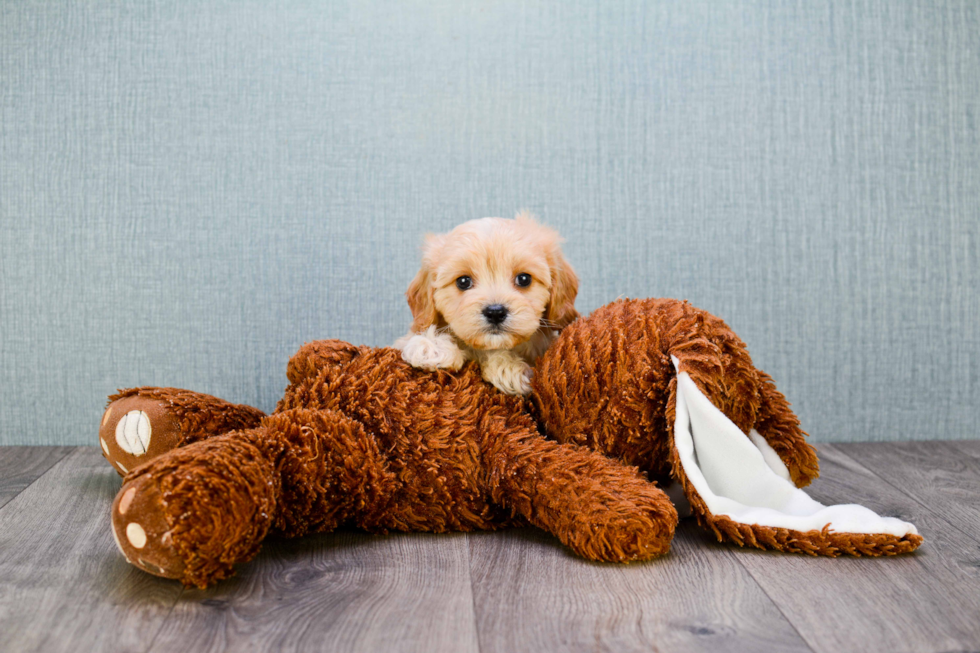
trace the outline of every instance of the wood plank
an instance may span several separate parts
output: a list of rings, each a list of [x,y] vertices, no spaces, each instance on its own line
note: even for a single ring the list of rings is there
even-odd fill
[[[816,652],[864,651],[916,652],[976,650],[980,647],[980,567],[976,542],[938,516],[935,512],[888,483],[832,445],[819,445],[822,476],[807,491],[823,503],[856,502],[883,514],[913,521],[926,540],[917,553],[890,558],[819,558],[737,549],[733,552]]]
[[[73,447],[31,446],[7,446],[0,448],[0,507],[5,505],[56,463],[72,451]]]
[[[980,440],[960,440],[956,441],[949,442],[962,452],[980,462]]]
[[[151,577],[127,565],[116,551],[109,528],[109,505],[121,482],[93,447],[74,450],[56,463],[58,449],[0,448],[0,486],[14,493],[0,509],[0,650],[289,650],[319,648],[333,650],[670,650],[931,651],[980,649],[980,553],[968,531],[978,503],[972,443],[919,443],[819,446],[824,474],[809,491],[823,502],[856,501],[882,513],[915,521],[927,540],[918,554],[890,559],[819,559],[743,550],[718,544],[688,521],[680,526],[671,555],[658,561],[628,566],[595,564],[578,559],[548,535],[534,529],[472,534],[375,536],[346,532],[295,540],[271,540],[257,560],[241,569],[241,575],[207,591],[182,591],[178,583]],[[45,460],[55,464],[44,474]]]
[[[705,548],[697,539],[694,523],[685,519],[676,534],[671,553],[659,560],[628,565],[593,563],[574,556],[553,537],[534,529],[470,535],[473,587],[481,652],[485,653],[519,651],[709,651],[719,653],[731,651],[811,651],[806,644],[730,552]]]
[[[980,463],[956,443],[935,441],[921,441],[883,444],[866,443],[834,445],[839,449],[890,483],[916,499],[937,514],[975,539],[980,541]]]
[[[0,510],[0,651],[75,651],[146,650],[180,592],[178,585],[154,578],[130,566],[116,549],[109,526],[110,504],[122,482],[95,447],[81,447],[69,454]]]
[[[296,650],[461,652],[478,651],[465,534],[398,534],[375,536],[351,532],[341,532],[295,540],[269,540],[258,558],[240,569],[238,575],[206,591],[186,590],[150,650],[237,651],[292,651]]]

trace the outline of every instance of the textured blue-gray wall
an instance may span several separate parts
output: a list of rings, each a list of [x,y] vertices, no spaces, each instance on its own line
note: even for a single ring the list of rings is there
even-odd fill
[[[304,341],[331,336],[381,346],[405,331],[410,319],[402,294],[415,269],[421,235],[472,218],[530,208],[566,235],[568,253],[582,279],[579,309],[589,310],[620,296],[678,296],[723,316],[747,342],[758,365],[772,374],[816,440],[976,438],[980,409],[980,2],[954,1],[547,3],[525,2],[90,2],[0,3],[0,443],[94,443],[105,395],[118,387],[147,384],[183,386],[271,409],[283,390],[286,358]]]

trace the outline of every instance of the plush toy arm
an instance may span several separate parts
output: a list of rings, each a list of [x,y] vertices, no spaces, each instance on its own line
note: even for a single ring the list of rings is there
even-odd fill
[[[103,454],[121,475],[150,460],[177,447],[234,430],[256,427],[265,414],[258,409],[244,405],[233,404],[209,395],[175,388],[141,387],[122,390],[111,396],[101,421],[99,436]]]
[[[320,340],[304,344],[290,359],[287,366],[287,377],[290,383],[286,389],[283,397],[277,404],[275,412],[280,412],[297,408],[321,407],[321,397],[316,389],[328,388],[331,380],[343,376],[343,368],[362,353],[364,349],[341,340]]]
[[[579,555],[593,560],[622,561],[646,559],[668,552],[677,519],[676,510],[664,493],[635,469],[579,446],[558,443],[542,438],[537,431],[529,427],[514,429],[512,425],[508,434],[490,438],[485,449],[491,494],[494,501],[520,515],[532,524],[552,533]]]
[[[361,353],[362,348],[340,340],[328,340],[312,341],[303,345],[290,359],[287,365],[287,377],[291,384],[297,385],[311,377],[315,378],[326,369],[345,365]]]

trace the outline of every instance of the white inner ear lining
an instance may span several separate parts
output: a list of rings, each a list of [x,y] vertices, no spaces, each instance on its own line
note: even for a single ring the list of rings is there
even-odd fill
[[[674,441],[686,476],[713,515],[724,516],[740,523],[801,531],[822,530],[826,525],[835,533],[886,534],[898,537],[917,533],[915,526],[895,518],[883,517],[860,505],[850,504],[824,506],[793,485],[786,467],[761,435],[753,430],[748,437],[702,394],[688,373],[677,371]],[[675,370],[679,370],[679,360],[672,356]]]

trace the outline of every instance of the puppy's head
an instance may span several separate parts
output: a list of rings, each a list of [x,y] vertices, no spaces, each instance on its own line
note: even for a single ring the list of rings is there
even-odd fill
[[[426,236],[422,266],[406,293],[414,318],[412,331],[418,333],[433,325],[450,328],[455,335],[471,347],[478,349],[510,349],[528,340],[540,328],[561,329],[577,317],[574,305],[579,280],[559,249],[560,238],[554,230],[538,224],[529,213],[519,213],[515,219],[485,218],[464,223],[446,234]]]

